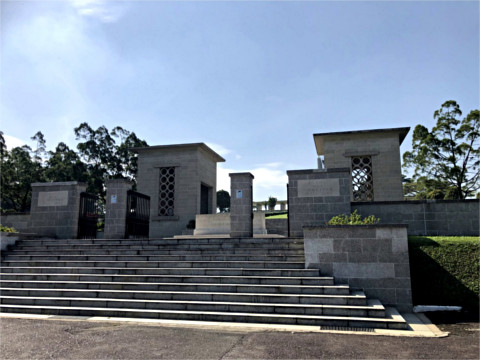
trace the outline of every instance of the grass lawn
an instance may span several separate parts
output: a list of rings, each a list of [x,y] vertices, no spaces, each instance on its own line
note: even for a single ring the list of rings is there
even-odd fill
[[[286,219],[288,218],[288,214],[281,214],[279,215],[275,215],[266,217],[266,219]]]

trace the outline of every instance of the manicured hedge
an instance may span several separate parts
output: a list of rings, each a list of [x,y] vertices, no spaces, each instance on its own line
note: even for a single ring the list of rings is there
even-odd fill
[[[480,256],[480,239],[476,237],[430,237],[410,236],[409,243],[410,263],[413,301],[414,305],[453,305],[460,306],[469,311],[478,312],[479,308]]]

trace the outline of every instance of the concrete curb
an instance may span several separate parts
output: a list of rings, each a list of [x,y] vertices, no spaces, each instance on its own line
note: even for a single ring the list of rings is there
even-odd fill
[[[410,330],[404,330],[353,328],[346,329],[329,327],[309,326],[293,325],[269,324],[241,323],[217,322],[189,321],[152,319],[126,318],[73,316],[45,315],[8,313],[1,313],[0,318],[10,318],[42,320],[79,321],[97,322],[128,323],[138,325],[173,327],[182,327],[211,330],[216,330],[240,332],[280,332],[303,333],[307,332],[314,333],[330,333],[360,335],[371,335],[403,337],[420,337],[437,338],[449,336],[447,332],[443,332],[430,322],[427,317],[422,314],[402,314],[408,324]]]

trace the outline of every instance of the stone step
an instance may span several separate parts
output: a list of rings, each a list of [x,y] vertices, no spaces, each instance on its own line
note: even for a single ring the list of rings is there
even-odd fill
[[[236,312],[219,312],[168,310],[140,309],[129,309],[97,307],[64,306],[26,305],[15,305],[1,304],[0,308],[2,312],[14,312],[80,316],[130,317],[138,318],[186,320],[205,321],[222,321],[252,323],[270,323],[300,325],[327,326],[383,328],[398,329],[406,329],[406,322],[401,317],[387,318],[377,318],[345,316],[307,315],[274,314]]]
[[[304,243],[303,239],[281,238],[203,238],[197,239],[191,238],[193,239],[44,239],[22,240],[19,242],[24,245],[109,245],[168,245],[172,246],[183,245],[198,245],[202,244],[221,245],[228,244],[233,245],[238,244],[255,245],[276,244],[274,245],[287,244],[303,244]]]
[[[60,249],[56,249],[41,247],[37,247],[27,250],[20,250],[16,249],[8,252],[8,255],[95,255],[180,255],[248,255],[248,254],[260,256],[304,256],[304,249],[288,250],[281,250],[275,248],[271,249],[249,249],[241,248],[221,249],[213,250],[209,249],[205,250],[198,249],[184,250],[166,249],[162,250],[154,249],[147,250],[140,247],[137,249],[123,248],[92,248],[87,246],[83,249],[73,249],[66,247]]]
[[[161,291],[205,292],[271,293],[288,294],[315,294],[338,295],[348,295],[350,291],[349,285],[294,285],[272,284],[235,284],[201,283],[143,282],[103,282],[99,281],[95,282],[91,281],[48,281],[26,280],[2,280],[1,284],[6,287],[13,288],[19,287],[24,288],[44,288],[67,289],[94,289],[117,290]]]
[[[129,299],[101,298],[57,297],[40,297],[6,296],[1,295],[0,298],[0,304],[21,305],[54,306],[91,307],[133,309],[180,310],[192,311],[239,312],[277,314],[314,315],[372,317],[385,318],[385,308],[377,301],[369,301],[366,306],[330,305],[300,304],[264,303],[230,302],[194,301],[152,300]]]
[[[183,268],[267,268],[273,269],[277,268],[288,269],[301,269],[305,267],[305,262],[278,262],[256,261],[66,261],[41,260],[35,261],[15,261],[5,260],[1,262],[3,266],[24,267],[26,266],[33,267],[39,266],[40,267],[50,266],[55,267],[121,267],[145,267],[156,268],[167,267],[172,268],[176,267]]]
[[[334,281],[333,277],[296,277],[246,276],[227,276],[183,275],[123,275],[113,274],[109,275],[101,274],[54,274],[10,273],[0,273],[1,280],[18,281],[32,280],[41,281],[90,281],[113,282],[171,282],[194,283],[209,283],[250,284],[271,284],[294,285],[334,285]]]
[[[50,255],[26,255],[8,254],[4,259],[11,261],[38,261],[42,260],[49,261],[161,261],[238,261],[257,261],[280,262],[304,262],[304,256],[267,255],[257,255],[253,254],[245,255],[221,255],[217,254],[207,255],[66,255],[62,254]]]
[[[102,244],[104,243],[96,244],[81,243],[65,244],[61,243],[39,244],[23,243],[22,241],[17,248],[23,250],[48,249],[58,250],[67,249],[121,249],[154,250],[210,250],[245,249],[254,249],[277,250],[303,250],[303,243],[285,243],[281,244],[261,243],[235,243],[207,244],[200,243],[196,244],[147,244],[133,243],[129,242],[124,244]]]
[[[208,292],[172,291],[158,291],[124,290],[86,289],[73,289],[32,288],[12,287],[6,287],[4,283],[0,290],[1,296],[47,297],[113,298],[124,299],[174,300],[183,301],[206,301],[229,302],[270,303],[303,304],[336,305],[366,306],[367,300],[364,293],[360,291],[356,291],[346,295],[312,294],[296,294],[250,293]]]
[[[25,267],[3,266],[1,270],[4,273],[33,273],[31,274],[52,273],[89,274],[112,274],[135,275],[183,275],[192,276],[196,275],[201,276],[256,276],[297,277],[318,277],[320,274],[318,269],[276,269],[254,268],[137,268],[133,267],[129,268],[119,267],[42,267]]]

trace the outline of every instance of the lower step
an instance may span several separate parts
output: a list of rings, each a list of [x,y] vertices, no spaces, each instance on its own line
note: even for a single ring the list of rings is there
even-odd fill
[[[368,317],[374,317],[381,318],[385,317],[385,309],[378,300],[370,300],[366,306],[332,305],[300,304],[270,303],[228,302],[202,301],[147,300],[134,299],[96,298],[66,297],[33,297],[11,296],[0,295],[0,304],[18,305],[57,306],[107,308],[140,309],[171,310],[229,312],[241,312],[271,314],[312,315],[345,316]]]
[[[388,318],[351,317],[337,316],[311,315],[267,314],[261,314],[237,312],[217,312],[166,310],[138,309],[131,309],[92,307],[73,307],[51,306],[17,305],[11,305],[1,304],[0,307],[1,312],[25,313],[57,315],[76,316],[128,317],[133,318],[163,319],[180,320],[209,321],[254,323],[281,324],[323,326],[358,327],[378,328],[401,329],[406,329],[406,322],[402,317]]]

